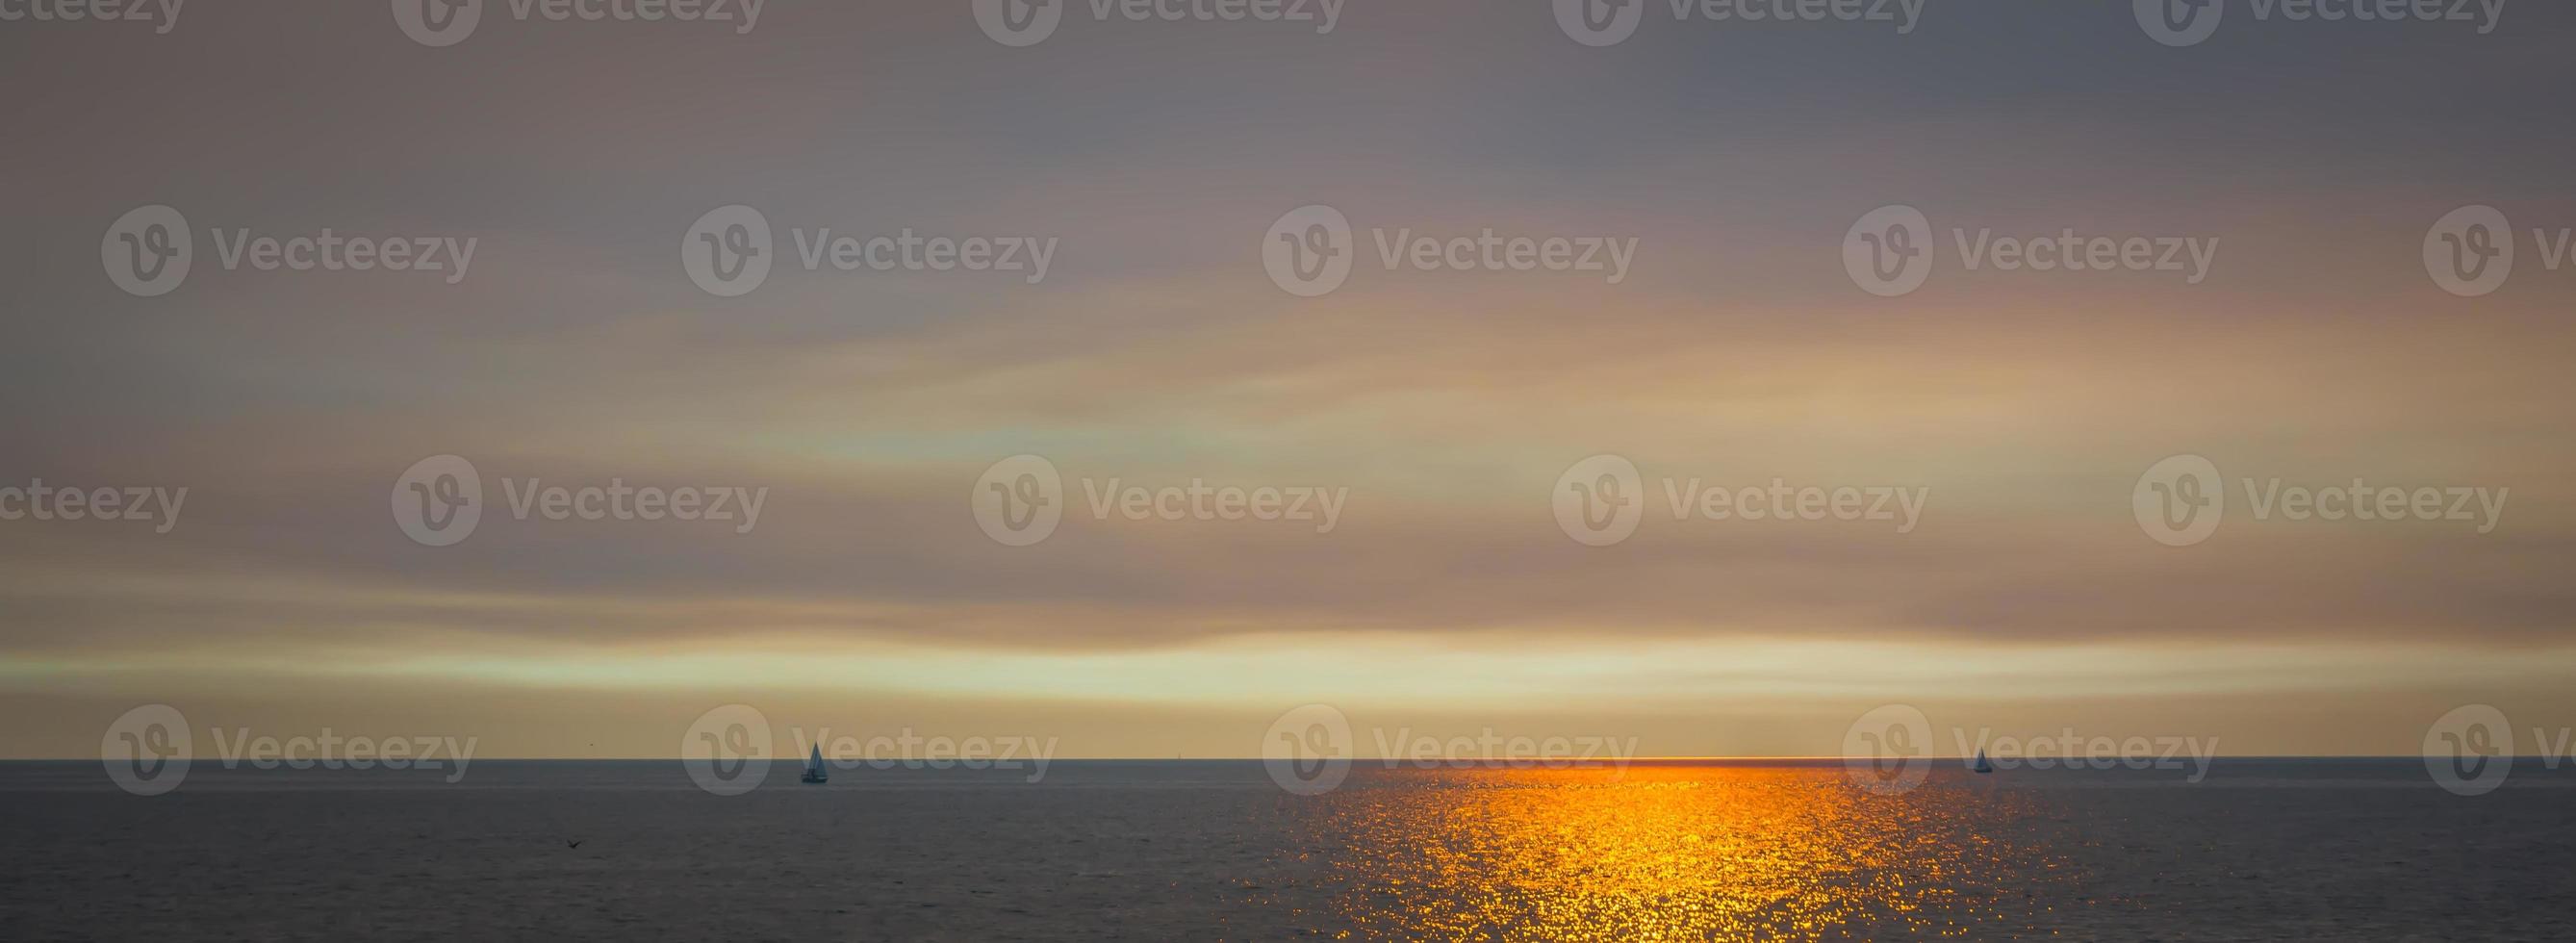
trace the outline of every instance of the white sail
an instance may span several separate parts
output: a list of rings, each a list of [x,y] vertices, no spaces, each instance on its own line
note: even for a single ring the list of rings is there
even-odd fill
[[[825,769],[818,743],[811,750],[807,767],[802,777],[802,781],[809,783],[823,783],[829,778]]]

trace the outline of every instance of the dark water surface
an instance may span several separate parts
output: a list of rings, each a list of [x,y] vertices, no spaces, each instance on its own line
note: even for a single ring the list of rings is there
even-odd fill
[[[2502,790],[2467,798],[2438,789],[2419,761],[2221,760],[2206,782],[2176,772],[2016,770],[1983,777],[1944,767],[1919,789],[1887,797],[1857,788],[1837,765],[1644,764],[1620,770],[1356,768],[1341,789],[1314,798],[1285,795],[1254,761],[1056,762],[1035,785],[1022,772],[853,769],[806,787],[785,767],[754,792],[724,798],[698,790],[675,762],[475,762],[455,784],[442,772],[226,770],[201,762],[174,793],[141,798],[117,790],[96,763],[0,763],[8,854],[0,910],[7,940],[467,939],[775,940],[1252,939],[1703,940],[1707,939],[2576,940],[2576,770],[2521,761]]]

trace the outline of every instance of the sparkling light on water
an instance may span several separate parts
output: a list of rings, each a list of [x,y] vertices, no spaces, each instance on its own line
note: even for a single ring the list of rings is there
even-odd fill
[[[1332,918],[1361,937],[1499,940],[1588,940],[1829,939],[2046,936],[2053,920],[2032,883],[2068,879],[2072,868],[2028,839],[2032,818],[2046,816],[2028,796],[1945,775],[1901,796],[1877,796],[1853,787],[1839,770],[1644,766],[1627,769],[1384,770],[1324,799],[1328,810],[1315,821],[1323,866],[1339,886]]]

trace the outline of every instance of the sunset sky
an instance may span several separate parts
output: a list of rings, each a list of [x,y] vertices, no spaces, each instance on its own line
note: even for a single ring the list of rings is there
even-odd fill
[[[518,22],[497,2],[469,41],[436,49],[408,40],[381,4],[192,5],[168,36],[125,24],[0,24],[0,86],[12,89],[1,190],[0,484],[189,488],[177,522],[0,520],[0,757],[86,757],[129,707],[166,702],[202,729],[478,736],[488,757],[666,757],[701,711],[745,702],[782,727],[1060,738],[1066,757],[1253,757],[1271,720],[1301,703],[1333,704],[1366,730],[1636,737],[1646,755],[1824,755],[1873,706],[1911,703],[1946,729],[2217,738],[2224,754],[2405,754],[2453,706],[2492,703],[2523,727],[2575,724],[2576,268],[2548,266],[2531,230],[2576,227],[2568,103],[2576,8],[2514,3],[2500,25],[2258,22],[2240,12],[2204,45],[2159,45],[2121,4],[1932,3],[1911,34],[1883,24],[1675,22],[1661,2],[1627,43],[1578,45],[1541,3],[1352,2],[1336,24],[1097,21],[1080,1],[1038,46],[997,44],[958,3],[773,3],[756,25]],[[477,238],[469,274],[225,270],[208,230]],[[1049,273],[806,271],[790,231],[1022,236],[1059,239]],[[513,519],[501,479],[768,489],[758,524]],[[2217,239],[2205,281],[2169,272],[1966,271],[1952,230]],[[2510,489],[2491,531],[2469,522],[2255,519],[2241,481]],[[1469,235],[1636,239],[1630,273],[1387,270],[1371,234]],[[1673,519],[1663,482],[1759,486],[1923,489],[1920,522]],[[1337,523],[1095,518],[1084,489],[1129,484],[1348,489]],[[678,255],[693,220],[740,203],[775,225],[778,268],[750,295],[720,299],[693,284]],[[2512,279],[2484,298],[2446,294],[2421,260],[2428,226],[2468,204],[2496,206],[2518,227]],[[130,209],[170,204],[194,226],[194,269],[174,293],[137,298],[102,273],[101,235]],[[1265,231],[1305,204],[1331,204],[1358,230],[1354,274],[1330,295],[1297,298],[1264,273]],[[2168,547],[2141,531],[2130,497],[2150,465],[2204,455],[2226,475],[2228,517],[2207,542]],[[1930,281],[1901,298],[1863,292],[1841,261],[1855,219],[1894,203],[1919,207],[1937,230]],[[1601,453],[1641,469],[1648,507],[1633,539],[1585,547],[1551,516],[1559,475]],[[1062,525],[1030,547],[988,539],[968,503],[988,466],[1030,453],[1063,472]],[[482,474],[482,522],[453,547],[415,543],[387,510],[406,468],[451,453]]]

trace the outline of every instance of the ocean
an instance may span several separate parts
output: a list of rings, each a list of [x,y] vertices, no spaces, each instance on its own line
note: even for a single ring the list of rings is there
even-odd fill
[[[225,769],[201,762],[167,795],[127,795],[93,763],[0,763],[8,858],[0,906],[8,940],[1261,940],[1328,939],[1549,940],[2576,940],[2576,772],[2522,759],[2500,790],[2466,797],[2436,787],[2419,760],[2221,760],[2200,783],[2176,771],[2017,769],[1980,776],[1947,764],[1901,795],[1862,790],[1837,764],[1653,762],[1612,769],[1355,767],[1337,790],[1306,797],[1282,792],[1257,761],[1057,761],[1036,784],[1024,772],[848,768],[824,785],[801,785],[785,763],[748,794],[721,797],[698,789],[676,761],[476,761],[457,783],[440,771]]]

